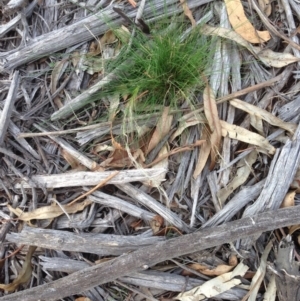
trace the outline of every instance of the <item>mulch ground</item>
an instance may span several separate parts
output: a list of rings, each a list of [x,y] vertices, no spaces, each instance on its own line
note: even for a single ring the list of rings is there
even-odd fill
[[[283,3],[265,1],[173,1],[129,2],[32,0],[2,1],[0,16],[0,210],[1,221],[0,238],[0,300],[142,300],[299,300],[299,235],[300,214],[296,208],[299,202],[300,160],[300,87],[299,2],[295,0]],[[119,68],[107,75],[104,60],[114,60],[121,52],[123,47],[133,44],[137,32],[143,32],[151,44],[151,34],[161,21],[171,27],[175,15],[183,19],[187,28],[195,27],[198,21],[202,21],[201,34],[212,39],[213,59],[207,69],[207,75],[199,74],[199,82],[204,82],[205,90],[195,87],[175,108],[164,103],[140,110],[131,106],[133,99],[138,103],[146,99],[148,91],[138,91],[139,95],[109,95],[100,97],[98,93],[118,77]],[[111,25],[131,34],[126,46],[111,29]],[[191,94],[194,102],[188,102]]]

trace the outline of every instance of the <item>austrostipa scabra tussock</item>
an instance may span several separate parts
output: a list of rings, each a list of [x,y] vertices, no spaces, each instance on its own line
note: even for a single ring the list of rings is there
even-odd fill
[[[121,106],[117,117],[123,118],[124,133],[129,125],[130,121],[143,114],[148,117],[152,113],[157,113],[162,111],[165,106],[171,109],[178,109],[182,106],[192,108],[195,100],[195,95],[204,88],[205,83],[203,79],[213,58],[212,38],[202,35],[200,30],[201,22],[192,28],[185,18],[181,16],[173,16],[161,20],[151,26],[150,34],[145,33],[141,30],[136,30],[134,37],[130,39],[131,32],[123,30],[114,30],[115,34],[124,46],[117,57],[106,62],[105,70],[109,74],[114,74],[113,79],[98,93],[97,97],[119,97]]]

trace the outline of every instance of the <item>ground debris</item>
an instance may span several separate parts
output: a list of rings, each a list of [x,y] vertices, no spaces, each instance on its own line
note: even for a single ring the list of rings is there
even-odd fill
[[[0,231],[0,300],[136,300],[170,300],[179,296],[184,300],[202,300],[206,295],[216,300],[275,300],[275,294],[281,300],[299,300],[299,236],[300,214],[295,206],[299,205],[300,179],[300,88],[299,5],[293,0],[279,4],[271,2],[219,1],[122,1],[117,4],[106,1],[2,0],[0,15],[0,210],[2,225]],[[205,290],[211,283],[215,293]]]

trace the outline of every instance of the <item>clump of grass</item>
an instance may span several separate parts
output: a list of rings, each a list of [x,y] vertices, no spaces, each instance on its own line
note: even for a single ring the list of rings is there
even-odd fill
[[[154,111],[161,106],[170,106],[177,109],[183,102],[192,99],[192,95],[195,91],[203,89],[204,85],[203,78],[213,57],[213,49],[211,39],[201,34],[199,29],[200,25],[190,30],[190,25],[183,21],[175,20],[170,20],[169,26],[165,26],[164,23],[156,24],[156,28],[151,31],[151,35],[147,35],[137,31],[130,44],[126,47],[122,51],[115,60],[111,61],[106,67],[107,72],[114,72],[116,77],[104,88],[101,94],[117,94],[127,100],[127,106],[132,111],[137,113]],[[128,41],[126,34],[120,35],[118,31],[120,41]]]

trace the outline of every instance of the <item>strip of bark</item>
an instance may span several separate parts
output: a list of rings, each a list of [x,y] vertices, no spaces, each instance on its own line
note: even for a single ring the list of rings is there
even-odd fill
[[[112,175],[115,171],[96,172],[82,171],[77,172],[67,173],[60,174],[42,175],[35,175],[31,176],[32,181],[37,184],[33,187],[43,187],[51,189],[65,187],[92,186],[96,185],[103,181]],[[130,182],[135,182],[139,181],[142,182],[148,180],[153,180],[157,177],[161,176],[165,172],[165,168],[155,168],[151,169],[126,170],[122,171],[113,178],[109,180],[108,184],[122,184]],[[31,186],[25,181],[20,180],[20,182],[15,184],[15,189],[20,189],[23,185],[23,188],[30,188]]]
[[[273,211],[269,211],[254,217],[249,217],[235,221],[213,228],[204,229],[197,232],[155,244],[151,247],[145,247],[131,253],[120,256],[113,260],[81,270],[63,278],[46,284],[0,298],[0,301],[13,301],[20,300],[25,301],[48,300],[57,300],[64,297],[74,295],[94,287],[114,280],[118,278],[141,270],[154,265],[165,260],[217,246],[243,238],[252,235],[300,223],[300,210],[296,207],[291,207]]]
[[[150,248],[157,242],[166,240],[162,237],[154,236],[149,237],[137,236],[129,236],[87,233],[71,233],[66,231],[62,231],[49,229],[41,229],[30,227],[24,227],[21,233],[15,233],[7,234],[6,240],[17,244],[28,245],[57,250],[76,252],[80,252],[96,254],[103,256],[117,256],[125,253],[134,251],[140,248],[147,246]]]
[[[12,79],[10,88],[5,102],[3,110],[4,111],[0,110],[0,144],[1,146],[4,142],[4,141],[9,124],[10,119],[13,109],[14,104],[16,97],[19,85],[19,71],[15,71]]]

